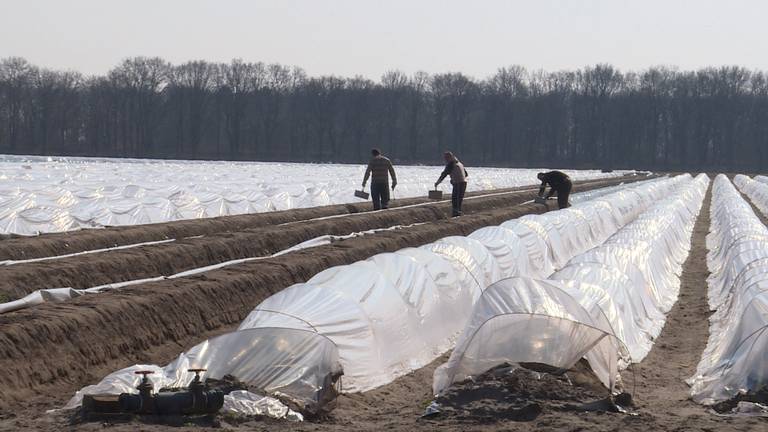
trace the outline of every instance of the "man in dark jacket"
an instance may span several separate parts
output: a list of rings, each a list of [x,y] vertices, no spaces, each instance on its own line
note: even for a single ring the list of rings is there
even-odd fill
[[[435,185],[435,189],[449,175],[452,186],[452,216],[455,217],[461,216],[462,212],[461,209],[464,196],[466,191],[468,174],[463,164],[450,151],[444,152],[444,158],[446,165]]]
[[[546,199],[557,193],[557,200],[559,209],[570,207],[569,197],[572,187],[572,183],[568,175],[560,171],[551,171],[547,172],[538,173],[537,177],[542,182],[539,191],[539,196]],[[544,194],[547,184],[551,187],[550,191],[544,198]]]
[[[387,209],[390,198],[389,189],[389,176],[393,177],[391,189],[394,190],[397,184],[396,173],[390,160],[382,155],[379,149],[371,149],[372,158],[369,163],[366,171],[362,185],[364,190],[369,177],[371,178],[371,195],[374,210]]]

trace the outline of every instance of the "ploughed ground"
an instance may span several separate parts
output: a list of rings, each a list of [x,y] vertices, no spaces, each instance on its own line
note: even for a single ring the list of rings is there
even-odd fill
[[[38,350],[28,349],[33,340],[22,341],[28,354],[50,357],[41,359],[29,357],[27,367],[14,367],[13,362],[23,362],[22,357],[0,362],[0,367],[12,369],[4,371],[5,407],[0,413],[0,431],[9,430],[145,430],[154,431],[167,430],[168,424],[147,424],[138,419],[123,423],[87,423],[70,426],[67,415],[42,415],[45,410],[62,405],[80,386],[97,381],[103,374],[139,361],[164,364],[186,348],[207,337],[232,330],[246,312],[270,293],[263,286],[278,286],[310,277],[318,267],[351,261],[380,252],[399,249],[406,243],[427,243],[433,237],[468,232],[512,213],[502,209],[485,214],[417,226],[402,232],[381,233],[283,257],[267,267],[237,267],[180,283],[143,287],[125,293],[103,294],[64,307],[53,305],[17,314],[12,323],[22,335],[25,320],[36,321]],[[573,406],[602,397],[594,379],[580,367],[567,373],[568,378],[547,376],[538,379],[526,371],[494,371],[482,377],[479,384],[465,383],[455,386],[443,401],[443,414],[425,419],[420,417],[431,399],[432,373],[448,356],[371,392],[340,396],[337,407],[328,417],[295,424],[267,419],[238,420],[219,417],[170,423],[179,431],[220,430],[308,431],[375,430],[546,430],[561,431],[592,430],[665,430],[760,431],[768,429],[766,419],[717,417],[688,399],[688,388],[683,380],[693,374],[708,336],[706,296],[706,250],[704,240],[709,227],[709,193],[694,229],[691,254],[685,264],[679,301],[668,315],[666,325],[649,356],[624,377],[627,389],[634,394],[634,415],[573,410]],[[96,317],[108,306],[129,315],[151,306],[151,302],[171,300],[170,310],[182,309],[188,313],[171,318],[183,320],[173,328],[155,332],[130,317],[109,326],[110,317],[100,321]],[[283,268],[300,274],[257,282],[238,280],[253,271],[279,272]],[[5,343],[19,342],[0,320],[0,338],[5,332]],[[99,337],[111,337],[115,346],[110,350],[98,342]],[[158,291],[167,293],[148,302],[137,301]],[[529,205],[517,207],[518,215],[538,210]],[[222,291],[234,297],[217,302],[213,299]],[[57,344],[72,345],[56,358]],[[124,326],[127,333],[136,333],[139,339],[116,333]],[[88,350],[87,340],[95,337],[97,348]],[[57,336],[46,341],[46,330]],[[161,318],[153,324],[167,325]],[[139,342],[143,334],[151,341]],[[91,328],[98,325],[109,325],[104,329]],[[160,315],[162,308],[152,311]]]
[[[267,226],[309,220],[309,219],[371,212],[371,201],[358,201],[351,203],[286,210],[198,219],[183,220],[164,223],[85,229],[60,233],[50,233],[37,236],[0,235],[0,261],[30,259],[75,253],[89,250],[171,239],[183,239],[198,236],[208,236],[219,233],[234,233]],[[389,204],[390,209],[428,203],[437,204],[450,210],[450,194],[445,194],[442,201],[430,200],[426,197],[405,198],[393,200]],[[632,174],[621,177],[589,180],[575,182],[576,186],[601,183],[614,184],[624,181],[644,180],[655,176],[637,175]],[[533,185],[494,190],[468,192],[465,197],[470,198],[496,193],[504,193],[520,191],[531,191],[536,189]]]
[[[192,276],[145,283],[99,294],[79,297],[65,303],[47,304],[0,315],[0,382],[0,413],[9,412],[27,404],[31,397],[56,393],[69,395],[84,385],[97,381],[110,372],[135,363],[165,364],[180,352],[211,336],[233,330],[254,307],[270,295],[295,283],[306,281],[315,274],[332,266],[349,264],[376,254],[422,245],[448,235],[466,235],[481,227],[492,225],[527,214],[546,212],[549,207],[537,204],[514,205],[523,197],[530,198],[530,192],[521,192],[515,195],[484,197],[468,201],[473,213],[457,219],[445,218],[442,204],[335,218],[333,223],[347,226],[351,217],[358,224],[372,224],[401,210],[420,215],[426,211],[437,219],[432,222],[345,240],[272,258],[244,263]],[[616,184],[615,180],[574,186],[576,191]],[[304,223],[281,225],[287,232],[296,232],[294,228]],[[279,241],[280,231],[272,233],[267,241]]]
[[[37,289],[65,287],[80,289],[106,284],[170,275],[180,272],[237,259],[269,255],[323,235],[341,236],[356,232],[447,219],[450,212],[450,201],[430,202],[422,197],[393,201],[393,209],[382,212],[370,212],[370,203],[319,207],[315,208],[149,225],[78,231],[66,234],[48,234],[40,236],[0,240],[0,261],[8,259],[32,259],[145,242],[175,239],[175,241],[34,262],[23,262],[0,267],[0,299],[10,300],[19,298]],[[530,200],[534,189],[528,187],[474,194],[465,201],[466,214],[512,206]],[[620,179],[596,180],[577,183],[577,188],[590,188],[647,178],[643,176],[627,176]]]

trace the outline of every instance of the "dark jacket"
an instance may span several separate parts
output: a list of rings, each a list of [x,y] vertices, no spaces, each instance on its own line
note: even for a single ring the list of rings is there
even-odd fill
[[[568,175],[562,172],[554,170],[556,171],[551,171],[544,174],[541,179],[542,183],[539,190],[539,196],[543,195],[547,185],[548,185],[552,188],[552,192],[557,191],[563,190],[571,185],[571,181]]]
[[[391,175],[393,184],[397,184],[397,180],[395,171],[391,162],[389,159],[381,155],[372,158],[368,165],[363,182],[366,183],[371,176],[371,183],[382,184],[388,184],[389,180],[388,175]]]

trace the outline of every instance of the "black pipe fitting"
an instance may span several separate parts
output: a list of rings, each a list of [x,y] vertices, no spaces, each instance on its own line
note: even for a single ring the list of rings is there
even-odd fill
[[[212,414],[218,411],[223,406],[224,398],[224,393],[219,390],[207,390],[205,385],[200,378],[200,373],[206,369],[191,369],[188,371],[196,373],[195,377],[189,385],[187,390],[167,392],[152,394],[153,386],[147,377],[152,371],[139,371],[135,373],[143,375],[142,381],[137,388],[140,394],[132,394],[124,393],[119,396],[119,403],[121,411],[136,414],[173,415],[189,415]]]

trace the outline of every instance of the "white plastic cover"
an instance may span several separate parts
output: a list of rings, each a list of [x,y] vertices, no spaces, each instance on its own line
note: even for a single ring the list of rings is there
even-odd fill
[[[271,395],[286,397],[306,411],[313,412],[326,402],[325,398],[332,396],[333,380],[342,373],[337,347],[327,338],[311,331],[282,328],[241,329],[205,341],[182,354],[173,362],[163,368],[153,365],[135,365],[110,374],[97,385],[88,386],[77,392],[64,408],[74,408],[81,405],[83,394],[107,394],[136,393],[140,377],[134,373],[139,370],[150,370],[154,372],[150,377],[156,392],[162,388],[175,388],[187,386],[195,376],[187,369],[206,368],[204,378],[220,379],[229,374],[250,386]]]
[[[511,230],[500,226],[493,226],[479,229],[470,234],[467,238],[480,242],[494,258],[499,270],[501,279],[521,275],[528,275],[531,271],[531,264],[524,245],[522,239]]]
[[[764,176],[758,176],[753,180],[746,176],[742,175],[738,175],[734,177],[734,182],[741,191],[746,194],[758,209],[766,216],[768,216],[768,177]]]
[[[292,410],[277,399],[242,390],[235,390],[224,396],[224,403],[221,410],[225,412],[245,416],[264,416],[292,421],[303,421],[303,415]]]
[[[567,369],[584,356],[598,378],[612,391],[618,378],[618,370],[643,358],[651,348],[653,339],[660,331],[665,318],[664,314],[676,300],[681,269],[690,247],[690,236],[709,181],[704,174],[693,180],[687,175],[668,182],[675,189],[654,188],[654,197],[673,196],[659,201],[607,239],[604,244],[575,257],[548,280],[512,278],[495,283],[483,293],[449,360],[435,371],[433,390],[438,395],[455,382],[476,376],[502,363],[536,362]],[[583,235],[570,239],[560,234],[558,245],[567,253],[586,248],[592,239],[607,236],[596,224],[607,225],[598,217],[577,217],[573,220],[588,221],[579,227]],[[616,217],[636,215],[636,208],[624,201],[623,209]],[[551,229],[527,224],[543,238],[552,238]],[[640,192],[633,202],[650,203],[654,201]],[[640,247],[635,249],[627,245],[640,243]]]
[[[77,290],[70,288],[54,288],[50,289],[37,290],[20,299],[4,303],[0,303],[0,314],[14,311],[38,305],[47,302],[63,302],[79,296],[83,294],[82,290]]]
[[[479,375],[502,363],[541,363],[564,369],[569,368],[581,358],[591,353],[594,357],[593,364],[603,366],[606,386],[611,388],[617,372],[618,346],[607,318],[601,313],[596,316],[589,313],[573,295],[580,296],[579,290],[565,291],[557,282],[537,280],[528,278],[510,278],[498,282],[487,288],[474,307],[472,317],[465,327],[449,360],[434,372],[433,392],[438,395],[452,383]]]
[[[674,197],[659,202],[626,226],[600,246],[574,258],[565,268],[554,274],[552,278],[566,283],[572,281],[597,285],[608,293],[621,313],[617,315],[609,314],[615,334],[629,350],[632,362],[640,362],[651,349],[653,340],[661,332],[666,314],[676,301],[679,290],[682,265],[688,254],[690,246],[690,237],[696,217],[702,204],[708,181],[705,176],[699,176],[696,180],[677,190]]]
[[[410,371],[424,366],[451,348],[471,314],[473,305],[487,287],[505,276],[520,274],[532,268],[541,269],[547,266],[526,261],[530,247],[540,248],[538,257],[550,257],[552,240],[569,226],[569,218],[581,232],[579,239],[571,238],[568,248],[560,252],[560,260],[567,260],[580,249],[594,246],[630,220],[655,198],[669,192],[687,180],[684,176],[628,185],[598,199],[577,204],[560,215],[542,215],[519,226],[547,226],[540,238],[529,245],[512,230],[502,227],[488,228],[475,232],[469,237],[449,237],[427,245],[379,255],[350,265],[331,268],[316,275],[305,283],[297,284],[275,294],[258,305],[241,324],[238,333],[253,329],[267,333],[293,330],[321,336],[338,348],[338,358],[344,370],[343,387],[345,391],[365,391],[387,383]],[[572,294],[582,298],[585,317],[605,323],[609,322],[603,310],[594,306],[611,304],[596,287],[587,295]],[[614,348],[603,353],[596,350],[588,355],[605,361],[594,360],[596,369],[611,381],[620,350]],[[562,293],[570,292],[573,287],[563,287]],[[592,217],[587,215],[604,212],[608,214]],[[219,349],[225,352],[231,348],[227,345]]]
[[[725,176],[721,174],[715,180],[712,193],[711,226],[707,241],[709,252],[707,258],[711,275],[708,281],[708,295],[710,307],[715,311],[710,318],[710,336],[695,375],[689,379],[693,400],[708,405],[730,399],[739,394],[760,390],[768,384],[768,284],[768,230]],[[739,174],[735,179],[736,184],[752,199],[756,206],[761,207],[764,192],[768,185],[754,181]]]
[[[241,162],[180,161],[85,158],[45,158],[30,156],[0,156],[0,234],[9,233],[25,235],[106,226],[145,224],[187,219],[252,213],[346,203],[354,201],[353,191],[363,178],[365,164],[354,165]],[[472,179],[468,186],[470,191],[499,189],[535,184],[537,169],[471,168]],[[431,188],[439,172],[439,167],[417,166],[397,166],[398,176],[397,197],[423,196]],[[593,170],[565,170],[575,180],[623,176],[627,171],[604,173]]]
[[[447,237],[419,248],[378,255],[368,260],[326,270],[305,283],[295,285],[274,295],[259,305],[240,327],[283,326],[310,327],[334,341],[340,350],[340,359],[344,367],[344,390],[349,391],[365,391],[387,383],[408,372],[426,365],[448,349],[468,318],[474,303],[488,286],[505,277],[552,268],[552,248],[559,247],[557,260],[565,261],[580,251],[598,244],[656,199],[686,181],[686,176],[629,185],[597,200],[582,202],[567,210],[520,218],[497,227],[484,228],[467,237]],[[427,315],[414,308],[413,293],[427,293],[434,296],[428,301],[431,313]],[[568,247],[560,247],[563,234],[575,226],[580,236],[567,235]],[[427,272],[427,265],[442,267],[440,272]],[[457,282],[451,284],[439,283],[445,277]],[[531,257],[545,262],[532,263]],[[405,255],[414,261],[403,260]],[[520,237],[519,231],[529,238]]]

